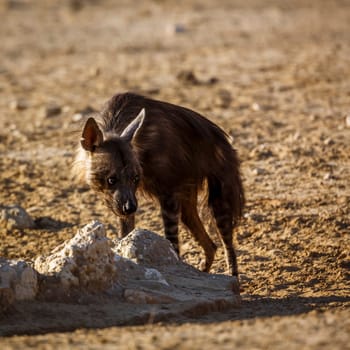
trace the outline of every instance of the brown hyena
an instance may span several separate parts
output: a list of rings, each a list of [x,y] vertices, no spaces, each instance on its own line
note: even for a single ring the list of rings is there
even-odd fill
[[[230,274],[238,275],[236,256],[232,240],[233,228],[241,216],[244,203],[244,193],[239,168],[239,162],[236,152],[232,147],[225,132],[209,120],[195,112],[186,108],[129,93],[114,95],[107,103],[103,111],[94,117],[88,118],[82,132],[81,144],[76,163],[78,172],[85,177],[91,188],[101,194],[106,204],[120,219],[122,236],[128,234],[134,227],[134,219],[137,206],[136,190],[140,189],[158,200],[160,204],[166,238],[172,243],[178,253],[178,225],[180,219],[203,248],[206,256],[205,271],[209,271],[217,248],[208,235],[200,219],[197,209],[197,193],[206,184],[208,203],[214,217],[225,250],[227,266]]]

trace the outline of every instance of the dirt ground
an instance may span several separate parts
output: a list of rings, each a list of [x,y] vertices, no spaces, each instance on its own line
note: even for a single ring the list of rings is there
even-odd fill
[[[98,110],[109,97],[118,92],[133,91],[195,109],[223,127],[232,137],[241,159],[247,202],[244,219],[235,234],[241,278],[243,303],[240,308],[194,317],[181,317],[144,325],[120,325],[95,305],[87,305],[82,313],[76,305],[50,304],[18,307],[9,314],[0,316],[0,327],[28,320],[28,329],[19,329],[0,339],[0,349],[72,349],[151,349],[235,349],[350,349],[350,243],[350,4],[347,0],[329,1],[279,1],[239,0],[203,1],[144,1],[73,0],[67,1],[3,0],[0,5],[0,205],[20,204],[33,216],[39,228],[31,230],[0,229],[0,256],[30,260],[72,237],[78,228],[95,218],[106,224],[108,235],[112,237],[117,227],[116,221],[94,194],[71,179],[70,170],[81,127],[79,113],[89,107]],[[157,204],[142,198],[136,225],[162,233]],[[203,253],[183,228],[181,232],[183,259],[198,267]],[[225,267],[223,253],[219,250],[212,272],[222,272]]]

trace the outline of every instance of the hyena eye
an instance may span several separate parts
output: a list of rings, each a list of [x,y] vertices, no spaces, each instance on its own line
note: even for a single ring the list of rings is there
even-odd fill
[[[107,183],[110,185],[115,185],[117,182],[117,178],[114,176],[110,176],[112,177],[107,178]]]
[[[138,183],[140,179],[139,175],[135,175],[133,179],[133,181],[136,185]]]

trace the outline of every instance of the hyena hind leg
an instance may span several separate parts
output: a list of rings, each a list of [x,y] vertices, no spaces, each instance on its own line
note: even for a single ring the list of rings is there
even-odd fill
[[[216,223],[220,236],[222,242],[224,247],[226,262],[228,273],[234,276],[238,276],[238,270],[236,253],[234,248],[232,239],[233,237],[233,217],[232,210],[222,202],[215,202],[212,204],[212,208]]]
[[[197,191],[193,191],[188,197],[181,202],[181,217],[182,221],[192,234],[197,242],[200,244],[204,251],[206,259],[203,271],[209,272],[211,266],[213,262],[217,248],[217,247],[210,238],[207,233],[202,223],[198,214],[197,207]]]

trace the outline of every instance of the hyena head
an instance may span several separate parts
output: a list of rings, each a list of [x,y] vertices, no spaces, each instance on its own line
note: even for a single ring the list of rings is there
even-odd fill
[[[126,216],[135,212],[137,208],[137,200],[135,194],[141,178],[141,168],[132,144],[134,139],[144,120],[145,113],[144,108],[139,114],[124,130],[120,136],[113,133],[107,133],[104,135],[94,118],[89,118],[84,127],[81,141],[81,145],[86,152],[86,179],[93,190],[101,194],[107,206],[118,216]]]

